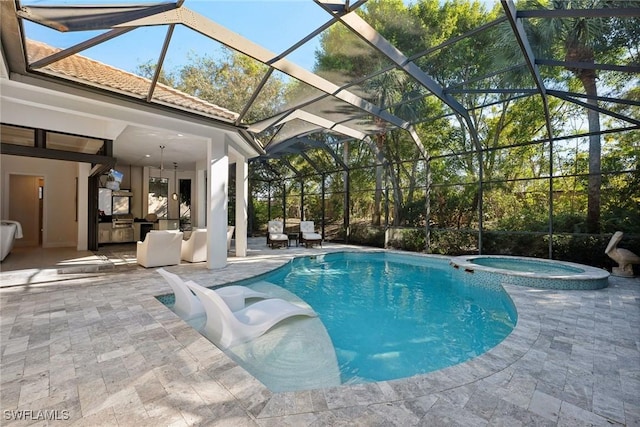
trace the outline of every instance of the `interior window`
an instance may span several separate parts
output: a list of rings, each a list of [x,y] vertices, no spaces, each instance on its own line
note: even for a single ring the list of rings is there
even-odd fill
[[[168,178],[163,178],[151,177],[149,180],[148,207],[148,212],[156,214],[158,218],[167,218],[168,214]]]
[[[179,179],[179,199],[180,203],[179,207],[180,227],[183,230],[191,230],[191,179]]]

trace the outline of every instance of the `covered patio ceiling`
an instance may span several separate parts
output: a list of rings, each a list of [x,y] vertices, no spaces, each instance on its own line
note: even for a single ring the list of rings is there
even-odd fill
[[[325,0],[287,3],[288,16],[297,16],[300,22],[273,22],[279,14],[276,4],[264,3],[264,20],[243,19],[242,1],[229,14],[225,7],[234,2],[182,0],[164,3],[135,3],[93,0],[91,5],[68,5],[59,0],[23,1],[2,1],[2,46],[11,76],[26,75],[84,86],[120,97],[207,118],[213,126],[235,130],[264,149],[264,158],[277,158],[290,153],[302,154],[311,147],[326,150],[339,168],[346,168],[334,150],[334,143],[355,140],[369,141],[374,135],[393,129],[403,129],[427,157],[415,126],[434,117],[404,117],[391,113],[428,99],[436,99],[445,106],[446,116],[457,117],[475,145],[479,147],[476,125],[471,119],[469,111],[491,104],[499,93],[514,97],[541,96],[545,106],[550,96],[615,117],[634,127],[640,127],[636,118],[616,112],[616,103],[630,105],[637,110],[640,102],[609,94],[595,97],[571,91],[568,87],[549,87],[543,68],[582,68],[605,72],[628,73],[636,79],[640,69],[639,63],[572,62],[565,59],[536,57],[523,24],[526,19],[562,19],[575,18],[596,19],[625,18],[640,23],[640,6],[624,1],[614,8],[586,9],[518,10],[511,0],[501,0],[497,18],[421,52],[404,52],[384,37],[357,12],[366,6],[366,0],[351,1]],[[200,55],[232,53],[261,69],[262,77],[256,85],[247,89],[239,107],[180,102],[166,96],[167,83],[161,83],[163,72],[187,59],[190,53]],[[431,74],[430,55],[484,33],[490,36],[506,25],[521,54],[515,59],[497,61],[494,71],[443,84]],[[375,72],[356,78],[338,73],[323,72],[311,60],[322,37],[337,26],[345,36],[344,43],[354,45],[354,55],[366,50],[379,66]],[[61,72],[60,63],[79,54],[125,71],[135,78],[145,60],[152,65],[152,76],[144,77],[143,90],[128,92],[95,79],[80,79],[70,73]],[[373,91],[371,82],[397,72],[416,89],[393,105],[385,105]],[[293,82],[298,86],[296,92],[269,110],[260,109],[270,95],[266,89],[273,80]],[[151,141],[152,146],[127,151],[125,162],[130,164],[158,145]],[[525,70],[527,76],[518,87],[503,84],[511,74]],[[138,64],[125,63],[121,60],[133,46],[142,58]],[[465,93],[483,93],[483,104],[469,104]],[[545,108],[548,138],[553,139],[548,108]],[[36,55],[33,41],[45,44],[54,50],[40,49]],[[275,32],[278,37],[266,37]]]

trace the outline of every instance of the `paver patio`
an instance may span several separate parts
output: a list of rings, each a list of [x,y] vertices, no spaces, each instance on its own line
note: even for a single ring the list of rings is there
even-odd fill
[[[516,426],[520,425],[581,426],[640,425],[640,279],[609,278],[610,287],[596,291],[555,291],[506,286],[518,310],[518,326],[505,341],[481,357],[434,373],[398,380],[297,392],[273,393],[157,300],[154,296],[171,292],[169,287],[154,270],[141,268],[123,255],[117,260],[102,256],[75,271],[36,273],[31,270],[2,271],[0,294],[0,403],[3,425],[47,425],[45,418],[57,418],[53,425],[179,426],[184,425],[258,425],[262,426],[391,425]],[[280,266],[297,254],[367,249],[327,243],[323,248],[267,249],[262,239],[251,239],[248,258],[230,258],[227,268],[210,271],[202,264],[183,264],[166,269],[210,286],[249,277]]]

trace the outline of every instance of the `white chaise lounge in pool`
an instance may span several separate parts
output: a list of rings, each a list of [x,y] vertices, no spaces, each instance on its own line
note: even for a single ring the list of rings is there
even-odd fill
[[[239,311],[232,312],[220,295],[214,290],[203,287],[192,281],[187,281],[186,285],[195,293],[202,303],[207,317],[206,323],[202,332],[205,336],[220,348],[225,349],[249,341],[262,335],[278,323],[288,318],[296,316],[304,316],[315,317],[316,313],[312,309],[301,307],[290,302],[277,298],[262,300],[250,305]]]
[[[173,290],[175,297],[174,312],[184,320],[190,320],[200,316],[204,316],[205,312],[201,302],[191,291],[184,281],[176,274],[170,272],[162,268],[155,270],[163,276]],[[240,310],[244,308],[246,299],[253,298],[259,298],[261,299],[270,298],[269,294],[255,291],[244,286],[232,285],[215,290],[225,301],[232,311]]]

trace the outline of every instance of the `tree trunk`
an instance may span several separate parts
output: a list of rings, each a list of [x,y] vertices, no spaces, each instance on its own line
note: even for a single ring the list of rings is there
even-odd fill
[[[372,220],[372,226],[381,226],[381,207],[382,195],[383,165],[382,165],[384,158],[382,152],[384,145],[384,134],[378,134],[376,137],[376,145],[377,151],[376,155],[377,163],[375,171],[376,186],[374,200],[374,210]]]
[[[372,225],[377,226],[381,226],[381,211],[382,189],[382,182],[383,168],[380,164],[375,167],[375,174],[376,186],[374,198],[374,210],[372,218]]]
[[[601,176],[601,144],[599,112],[591,109],[587,109],[587,114],[589,130],[591,134],[589,138],[589,166],[588,189],[587,224],[587,233],[600,234]],[[566,57],[567,61],[587,62],[594,63],[594,55],[591,48],[581,43],[571,39],[567,46],[567,50]],[[596,84],[597,76],[596,71],[592,69],[583,69],[569,68],[580,80],[583,85],[586,94],[592,96],[597,96],[597,88]],[[587,99],[587,103],[594,106],[598,105],[597,99]]]
[[[389,177],[391,182],[394,199],[393,208],[393,225],[398,227],[403,219],[401,216],[402,198],[402,193],[399,181],[398,172],[393,170],[393,165],[389,165],[388,170]]]
[[[600,229],[601,183],[602,182],[601,171],[601,144],[599,112],[594,110],[587,110],[589,130],[590,133],[599,133],[590,135],[589,140],[589,168],[588,191],[587,224],[587,233],[600,234]],[[597,96],[597,91],[595,77],[589,81],[583,81],[587,94]],[[588,98],[587,103],[597,106],[597,100]]]

